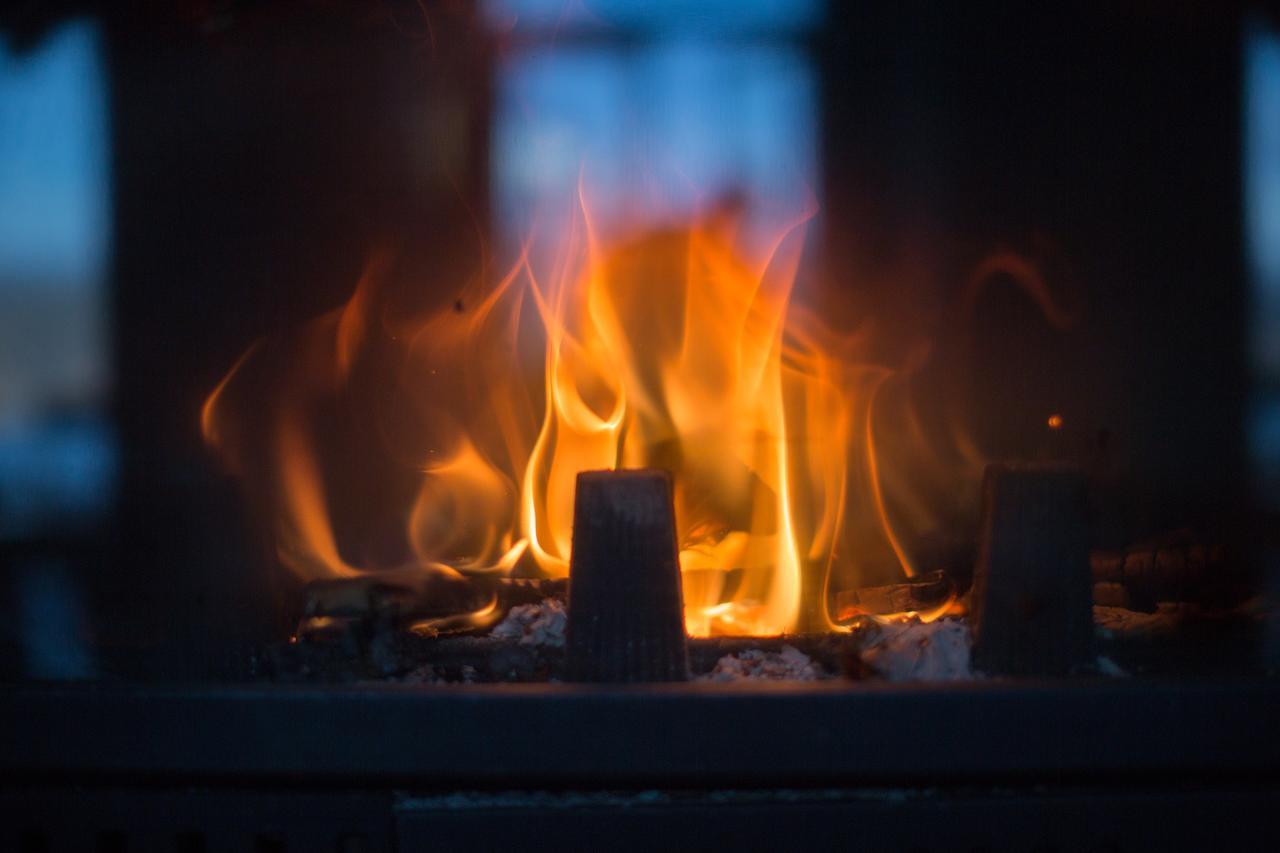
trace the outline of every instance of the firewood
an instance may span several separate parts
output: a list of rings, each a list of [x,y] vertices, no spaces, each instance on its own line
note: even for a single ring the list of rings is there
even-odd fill
[[[567,579],[511,578],[483,575],[458,578],[418,569],[371,572],[357,577],[319,580],[309,583],[303,590],[303,610],[299,633],[306,633],[313,624],[320,631],[334,619],[363,624],[370,629],[382,625],[397,630],[408,629],[413,623],[471,613],[485,608],[491,603],[496,606],[483,627],[501,620],[512,607],[524,604],[535,604],[549,598],[567,598]]]
[[[1223,545],[1204,545],[1190,541],[1190,533],[1178,532],[1153,542],[1137,544],[1123,551],[1095,552],[1089,556],[1093,581],[1119,584],[1124,587],[1132,608],[1152,612],[1160,601],[1187,601],[1229,606],[1246,598],[1253,590],[1249,577],[1240,564],[1231,561]]]
[[[670,476],[664,471],[652,470],[583,472],[577,477],[570,575],[567,645],[567,673],[570,680],[596,682],[680,681],[688,678],[687,650]]]
[[[851,632],[841,632],[793,634],[770,637],[731,636],[698,638],[689,638],[688,643],[690,670],[695,673],[709,672],[722,657],[757,649],[768,652],[777,652],[787,645],[793,646],[818,663],[826,672],[839,673],[847,671],[850,660],[856,660],[868,634],[874,631],[869,627],[860,626]]]
[[[497,577],[491,581],[497,592],[500,608],[504,612],[517,605],[537,604],[548,598],[568,599],[568,578],[519,578]]]
[[[330,616],[374,621],[386,620],[397,624],[425,618],[441,617],[480,609],[494,599],[494,593],[488,580],[474,581],[468,578],[414,567],[395,570],[373,571],[354,577],[313,581],[304,588],[303,617],[321,617]]]
[[[955,586],[949,576],[941,571],[935,571],[905,583],[840,591],[835,596],[837,624],[846,624],[857,618],[869,615],[884,615],[897,613],[930,611],[942,606],[955,597]]]
[[[1085,515],[1085,478],[1078,468],[1062,464],[1011,465],[995,464],[988,466],[983,482],[983,525],[979,559],[975,572],[971,619],[974,663],[985,672],[1008,675],[1061,675],[1088,664],[1092,659],[1091,584]]]

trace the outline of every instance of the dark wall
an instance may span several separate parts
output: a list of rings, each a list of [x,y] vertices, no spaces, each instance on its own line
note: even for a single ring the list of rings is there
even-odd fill
[[[225,14],[111,18],[116,225],[115,288],[117,416],[123,451],[117,568],[100,592],[100,609],[125,617],[108,629],[123,667],[146,658],[145,669],[170,674],[216,672],[262,636],[283,636],[281,614],[293,611],[297,591],[275,567],[267,541],[251,538],[238,491],[200,440],[200,405],[241,353],[258,337],[283,330],[345,302],[376,246],[418,247],[445,279],[459,280],[480,258],[475,215],[483,216],[486,72],[468,9],[438,3],[427,20],[416,4],[281,3],[234,8]]]
[[[834,4],[825,42],[825,158],[828,234],[834,273],[858,281],[857,309],[880,315],[906,338],[917,333],[941,343],[940,361],[968,361],[973,389],[967,415],[974,433],[993,454],[1024,457],[1046,452],[1046,416],[1063,414],[1065,434],[1052,439],[1103,469],[1113,492],[1104,537],[1142,536],[1170,526],[1230,521],[1243,498],[1246,290],[1242,260],[1240,193],[1241,15],[1223,6],[1156,8],[1141,4],[1037,12],[1005,4],[906,3],[867,9],[861,4]],[[1023,291],[997,279],[984,291],[967,335],[955,335],[959,297],[966,276],[986,253],[1007,247],[1037,263],[1061,309],[1077,318],[1068,332],[1055,329]],[[945,371],[933,380],[938,395],[952,379]],[[965,337],[967,352],[944,347]]]

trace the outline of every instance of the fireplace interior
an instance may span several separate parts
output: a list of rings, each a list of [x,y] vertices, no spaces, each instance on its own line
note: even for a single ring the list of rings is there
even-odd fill
[[[1174,850],[1267,845],[1277,832],[1280,627],[1280,12],[1269,3],[1007,10],[1003,5],[742,0],[295,0],[118,4],[51,0],[0,10],[0,729],[0,850],[39,851],[364,851],[546,849]]]

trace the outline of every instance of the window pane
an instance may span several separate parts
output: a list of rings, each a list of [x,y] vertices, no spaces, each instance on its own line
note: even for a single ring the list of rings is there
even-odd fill
[[[110,493],[115,451],[102,415],[110,379],[106,286],[110,240],[109,145],[106,85],[99,30],[89,22],[73,22],[58,29],[30,52],[17,53],[0,40],[0,536],[26,535],[72,519],[78,521],[98,513]]]
[[[658,41],[639,47],[534,48],[508,59],[500,70],[493,158],[495,208],[503,234],[511,244],[526,236],[536,218],[539,246],[555,243],[554,229],[569,219],[581,174],[595,222],[604,230],[624,223],[629,227],[678,219],[730,195],[747,203],[748,225],[767,226],[804,208],[817,180],[815,73],[803,52],[786,44],[728,44],[686,40]]]

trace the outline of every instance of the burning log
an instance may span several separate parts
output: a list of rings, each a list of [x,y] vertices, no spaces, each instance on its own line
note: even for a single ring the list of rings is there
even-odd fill
[[[657,470],[583,472],[577,476],[570,576],[570,598],[567,643],[567,675],[573,681],[611,682],[679,681],[688,679],[687,650],[670,475]]]
[[[566,579],[542,579],[481,576],[466,578],[450,578],[423,571],[411,570],[400,572],[373,572],[357,577],[313,581],[304,589],[303,612],[298,631],[300,637],[338,622],[359,626],[366,633],[382,630],[438,633],[485,628],[500,621],[512,607],[539,603],[548,598],[567,598]]]
[[[946,606],[955,599],[955,585],[949,576],[940,570],[921,577],[911,582],[841,591],[835,595],[837,624],[848,624],[861,617],[869,615],[885,615],[898,613],[934,611]]]
[[[482,576],[464,578],[411,569],[311,582],[304,590],[303,613],[291,642],[268,651],[266,663],[269,670],[288,679],[318,677],[323,681],[389,677],[427,662],[451,670],[467,665],[481,672],[504,672],[513,668],[502,661],[515,659],[517,675],[549,672],[545,659],[531,659],[526,649],[507,650],[509,644],[475,636],[502,620],[513,608],[568,597],[565,579],[517,579]]]
[[[972,603],[973,658],[979,669],[992,673],[1010,675],[1060,675],[1091,662],[1093,633],[1091,589],[1085,516],[1085,478],[1077,467],[1058,464],[1011,465],[988,465],[983,484],[983,525],[979,559],[975,572]]]

